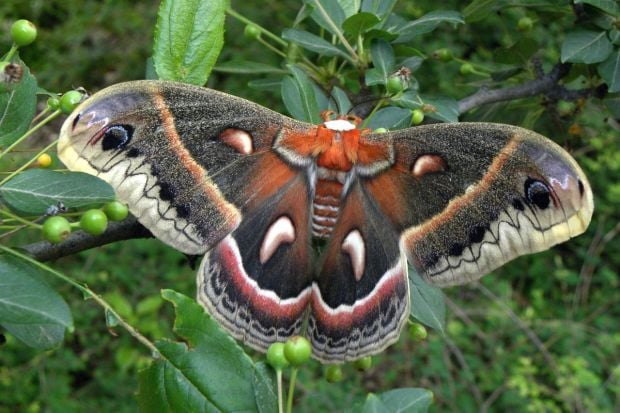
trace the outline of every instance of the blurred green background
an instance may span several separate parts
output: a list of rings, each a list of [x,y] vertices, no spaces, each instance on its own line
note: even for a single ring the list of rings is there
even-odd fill
[[[595,217],[587,233],[548,252],[521,258],[485,277],[480,286],[464,286],[446,290],[449,311],[446,337],[433,330],[426,341],[417,344],[404,334],[399,343],[375,359],[372,369],[363,373],[345,365],[345,381],[333,385],[322,379],[322,367],[315,362],[300,372],[297,404],[299,412],[338,411],[364,398],[367,393],[408,386],[429,388],[435,393],[435,412],[571,412],[620,412],[620,298],[618,272],[620,265],[620,141],[616,121],[598,100],[586,101],[574,112],[561,115],[536,98],[487,106],[464,118],[524,125],[548,136],[571,150],[589,176],[595,195]],[[26,348],[10,336],[0,348],[0,412],[136,412],[134,395],[137,390],[136,372],[148,363],[149,353],[123,331],[107,330],[102,310],[63,285],[55,285],[72,306],[76,329],[58,350],[42,353]],[[44,88],[55,93],[81,86],[92,92],[116,82],[144,78],[151,47],[158,1],[115,0],[8,0],[0,3],[0,50],[8,51],[10,23],[19,18],[28,18],[39,27],[39,39],[20,54]],[[185,257],[155,240],[135,240],[110,245],[57,261],[55,266],[100,293],[141,332],[154,339],[171,335],[172,310],[158,296],[163,287],[194,296],[194,274]],[[514,7],[495,12],[484,20],[454,29],[446,26],[411,45],[427,54],[439,48],[449,47],[454,54],[477,63],[493,62],[496,49],[518,40],[517,20],[527,14],[535,18],[534,36],[542,43],[545,67],[558,60],[561,40],[575,19],[571,13],[531,13],[530,9]],[[459,99],[472,93],[483,83],[458,76],[458,64],[427,60],[415,74],[424,92],[440,92]],[[276,33],[291,25],[300,6],[296,1],[234,2],[235,10]],[[279,65],[279,58],[243,37],[243,25],[229,17],[225,44],[220,62],[236,57]],[[213,72],[208,86],[247,98],[282,112],[278,91],[257,91],[246,86],[251,77]],[[415,18],[437,7],[436,1],[401,2],[397,7],[404,14]],[[462,10],[466,2],[446,1],[440,8]],[[586,86],[578,70],[569,79],[575,87]],[[37,139],[52,139],[58,124]],[[22,243],[38,240],[37,233]]]

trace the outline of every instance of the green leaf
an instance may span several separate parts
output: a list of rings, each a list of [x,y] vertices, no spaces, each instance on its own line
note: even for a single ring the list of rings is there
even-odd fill
[[[316,98],[312,82],[306,74],[300,69],[293,65],[287,65],[293,74],[293,78],[285,78],[282,84],[282,94],[284,102],[288,110],[296,119],[315,124],[320,123],[319,109]],[[292,84],[285,79],[293,80]]]
[[[268,77],[268,78],[252,80],[248,82],[248,86],[253,89],[271,91],[281,89],[282,85],[283,77]]]
[[[283,39],[288,40],[301,46],[309,50],[324,56],[338,56],[349,59],[348,54],[334,45],[325,40],[320,37],[306,31],[294,29],[285,29],[282,35]]]
[[[331,95],[335,106],[334,109],[340,114],[345,114],[349,112],[352,108],[352,104],[347,94],[341,89],[335,86],[332,90]]]
[[[397,0],[362,0],[361,11],[371,13],[377,16],[382,19],[388,16],[392,11]]]
[[[278,407],[277,389],[275,385],[275,375],[273,369],[269,368],[263,361],[255,364],[253,382],[254,390],[254,394],[256,401],[257,408],[260,413],[272,413],[277,411]]]
[[[371,86],[379,84],[385,84],[387,79],[386,78],[382,72],[377,68],[370,68],[365,71],[365,83],[367,86]]]
[[[338,2],[343,10],[347,18],[359,12],[361,4],[361,0],[338,0]]]
[[[20,82],[12,86],[11,90],[7,92],[0,92],[0,148],[4,148],[10,145],[25,133],[28,129],[36,111],[36,106],[37,84],[36,79],[32,76],[28,67],[21,60],[16,60],[15,63],[21,64],[24,70],[22,78]]]
[[[420,388],[397,388],[378,395],[369,393],[364,403],[355,405],[352,409],[347,410],[347,412],[356,413],[426,413],[433,401],[433,394],[428,390]]]
[[[433,393],[428,390],[420,388],[400,388],[388,391],[381,394],[380,397],[389,412],[412,413],[420,413],[427,412],[433,400]]]
[[[491,7],[498,3],[504,3],[497,0],[474,0],[468,5],[463,9],[463,14],[466,21],[470,23],[482,20],[495,10],[495,7]]]
[[[8,331],[27,345],[39,349],[51,349],[63,341],[65,329],[73,330],[73,322],[70,310],[63,298],[46,284],[40,271],[25,261],[12,256],[2,255],[0,259],[0,324]]]
[[[10,208],[22,214],[29,215],[43,215],[48,208],[61,202],[68,208],[76,208],[108,202],[115,199],[114,193],[110,185],[96,177],[85,173],[75,172],[64,173],[41,169],[31,169],[21,173],[0,187],[0,197]]]
[[[353,37],[356,37],[364,33],[379,23],[380,21],[379,17],[371,13],[365,12],[361,12],[356,14],[355,14],[345,20],[342,26],[345,32]]]
[[[607,60],[597,66],[599,75],[604,79],[608,86],[608,92],[611,93],[620,92],[620,49],[617,49]]]
[[[395,42],[398,43],[409,42],[418,36],[432,31],[441,23],[463,24],[464,22],[463,16],[458,11],[433,11],[413,21],[408,22],[398,28],[397,32],[399,36]]]
[[[417,56],[411,56],[402,61],[398,66],[402,66],[406,67],[412,71],[410,72],[415,72],[421,65],[424,61],[425,60],[421,57]]]
[[[165,80],[172,80],[199,85],[205,84],[221,50],[223,42],[225,12],[229,4],[228,0],[162,0],[159,8],[154,41],[154,51],[153,56],[155,68],[160,79]]]
[[[183,341],[171,341],[163,340],[155,343],[161,355],[145,370],[140,373],[138,401],[143,412],[209,412],[214,411],[259,412],[262,407],[274,405],[269,392],[262,394],[260,402],[256,400],[256,389],[268,387],[265,374],[256,370],[252,361],[235,342],[232,338],[222,331],[215,321],[192,299],[170,290],[162,290],[162,297],[174,304],[176,315],[174,331]]]
[[[435,110],[427,113],[429,117],[445,122],[458,122],[459,111],[458,106],[458,102],[454,99],[450,97],[432,96],[421,96],[424,103],[433,106]]]
[[[392,130],[399,129],[409,126],[411,118],[411,111],[409,110],[398,107],[390,106],[378,110],[368,121],[365,126],[373,130],[379,128],[384,128]]]
[[[411,316],[426,325],[441,332],[441,334],[445,334],[445,320],[446,312],[443,292],[438,288],[427,284],[413,268],[409,266],[409,280],[411,304],[411,308],[410,312]]]
[[[382,39],[374,39],[371,44],[371,55],[374,67],[378,70],[380,75],[386,80],[388,76],[394,72],[394,67],[395,63],[394,52],[390,43]]]
[[[583,63],[588,64],[602,62],[608,58],[612,51],[612,45],[607,36],[605,31],[600,32],[588,31],[577,31],[568,33],[562,45],[561,52],[561,62]]]
[[[605,12],[613,16],[617,17],[620,12],[620,6],[617,0],[575,0],[575,4],[588,4]]]
[[[337,0],[306,0],[306,3],[310,5],[313,9],[313,10],[310,16],[317,24],[333,34],[337,35],[342,33],[341,27],[346,18],[345,12],[344,11]],[[324,10],[325,14],[321,12],[320,7]]]
[[[268,64],[257,62],[241,60],[234,60],[232,61],[228,61],[218,65],[213,68],[214,71],[219,72],[233,74],[250,74],[254,75],[261,74],[286,74],[287,72],[280,68]]]

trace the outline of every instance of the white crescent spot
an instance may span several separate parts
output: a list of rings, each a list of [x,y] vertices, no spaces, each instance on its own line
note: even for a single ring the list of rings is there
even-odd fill
[[[328,129],[335,131],[348,131],[356,129],[356,126],[347,120],[341,119],[337,119],[335,120],[327,121],[322,124]]]
[[[265,235],[260,249],[259,256],[260,263],[263,264],[268,261],[282,243],[292,243],[295,239],[295,229],[291,220],[286,216],[281,216],[269,227]]]
[[[250,155],[253,151],[252,138],[248,132],[238,129],[232,128],[228,128],[221,132],[219,136],[220,140],[240,153],[246,155]]]
[[[353,269],[354,276],[359,282],[364,272],[365,262],[365,245],[362,236],[358,230],[353,230],[347,235],[342,244],[342,250],[349,255]]]

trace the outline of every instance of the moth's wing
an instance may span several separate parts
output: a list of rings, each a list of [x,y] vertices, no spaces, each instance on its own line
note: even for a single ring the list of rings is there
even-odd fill
[[[308,172],[310,161],[296,153],[296,166],[287,165],[274,151],[278,137],[306,133],[313,126],[297,122],[248,101],[208,89],[170,82],[140,81],[113,86],[95,95],[79,107],[63,126],[59,147],[60,158],[70,169],[84,171],[101,177],[113,186],[120,200],[127,203],[132,213],[157,237],[180,251],[190,254],[206,254],[198,273],[198,299],[234,336],[245,340],[255,348],[265,349],[271,341],[285,339],[298,331],[310,296],[310,263],[309,200],[312,196]]]
[[[346,186],[335,228],[323,253],[323,260],[313,286],[311,306],[307,335],[312,343],[314,356],[324,362],[343,362],[378,353],[397,340],[409,314],[409,297],[406,260],[399,248],[399,234],[394,228],[387,215],[380,210],[359,179],[353,178]]]
[[[187,254],[203,254],[240,224],[242,216],[240,205],[231,201],[229,194],[240,194],[244,181],[257,173],[255,166],[262,153],[271,150],[273,141],[281,127],[294,130],[308,127],[251,102],[212,90],[179,83],[156,81],[138,81],[118,84],[105,89],[81,104],[65,122],[62,128],[58,148],[59,157],[69,169],[97,175],[111,184],[120,200],[127,203],[133,215],[159,239]]]
[[[304,175],[297,175],[294,179],[257,206],[246,211],[239,227],[205,255],[198,273],[198,299],[219,322],[229,330],[234,337],[257,349],[264,350],[273,342],[282,341],[300,332],[310,297],[312,262],[309,225],[309,199],[308,183]]]
[[[482,123],[429,125],[396,132],[390,136],[394,151],[392,166],[378,174],[368,173],[364,187],[401,236],[400,244],[410,263],[428,282],[443,286],[461,284],[478,278],[520,255],[541,251],[584,232],[590,221],[593,210],[592,192],[584,173],[571,156],[553,142],[531,131],[512,126]],[[381,142],[387,138],[380,135],[371,135],[367,139]]]

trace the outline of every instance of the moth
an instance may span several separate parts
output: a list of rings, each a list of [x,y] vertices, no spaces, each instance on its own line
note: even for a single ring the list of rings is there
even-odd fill
[[[520,255],[540,251],[585,232],[593,212],[592,190],[581,168],[560,146],[535,133],[518,127],[487,123],[433,124],[379,134],[358,127],[359,119],[326,115],[320,125],[299,122],[251,102],[210,89],[164,81],[137,81],[110,86],[82,103],[63,124],[57,152],[69,169],[93,174],[108,182],[137,219],[159,239],[185,254],[204,255],[197,276],[197,299],[232,336],[263,352],[272,343],[302,333],[311,341],[314,357],[323,362],[342,362],[377,353],[396,341],[409,315],[408,264],[431,284],[448,287],[476,279]],[[323,245],[318,254],[312,243]]]

